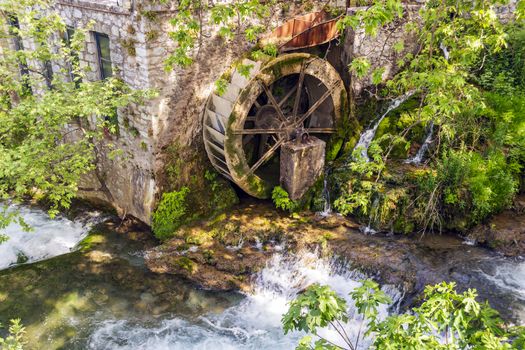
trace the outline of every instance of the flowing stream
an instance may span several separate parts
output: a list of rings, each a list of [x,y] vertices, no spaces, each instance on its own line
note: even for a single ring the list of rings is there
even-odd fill
[[[108,222],[95,226],[84,241],[82,250],[70,251],[86,235],[87,223],[67,220],[49,221],[39,210],[23,208],[24,217],[35,224],[33,235],[45,235],[72,236],[66,245],[60,240],[44,239],[45,255],[10,242],[9,248],[15,252],[24,248],[24,254],[36,262],[10,267],[0,271],[0,322],[4,323],[13,317],[20,317],[27,328],[28,349],[255,349],[294,349],[302,334],[295,333],[283,335],[280,318],[287,309],[287,303],[309,284],[318,283],[329,285],[341,295],[347,297],[365,276],[343,263],[321,259],[314,251],[291,254],[284,251],[275,254],[254,279],[254,292],[249,294],[203,291],[176,277],[150,273],[144,266],[144,247],[154,243],[134,232],[116,233],[112,223]],[[465,271],[458,269],[456,279],[460,285],[482,288],[491,301],[501,301],[501,310],[511,305],[517,319],[525,320],[525,262],[501,258],[478,247],[467,247],[476,251],[476,256],[462,265]],[[381,318],[396,311],[403,300],[401,290],[387,285],[382,287],[394,300],[394,305],[380,308]],[[360,321],[349,299],[349,312],[351,316],[346,328],[354,337]],[[17,234],[26,235],[20,228],[10,227],[9,234],[14,240]],[[324,336],[337,341],[334,331],[328,329],[323,331]],[[465,248],[452,255],[458,259],[463,259]],[[8,265],[12,263],[16,253],[3,261]],[[360,348],[365,349],[368,343],[365,339]],[[458,268],[456,260],[453,266],[443,268]]]
[[[319,258],[317,254],[305,252],[296,256],[275,255],[256,278],[254,293],[245,296],[243,300],[219,313],[206,313],[196,318],[193,322],[180,318],[169,318],[149,326],[138,326],[133,322],[122,320],[109,320],[93,333],[88,348],[95,349],[105,348],[110,349],[293,349],[303,334],[294,334],[284,335],[281,326],[281,316],[287,308],[287,303],[293,299],[299,291],[314,283],[327,284],[345,297],[359,284],[358,280],[363,277],[342,268],[337,268],[333,265]],[[355,336],[360,320],[356,317],[349,322],[347,329],[354,331],[350,337]],[[338,338],[333,330],[327,329],[321,334],[337,343]],[[395,300],[399,300],[399,292],[393,287],[384,288]],[[387,307],[382,307],[379,317],[385,317],[388,313]],[[350,301],[350,312],[354,315],[355,309]],[[367,347],[365,341],[362,348]]]

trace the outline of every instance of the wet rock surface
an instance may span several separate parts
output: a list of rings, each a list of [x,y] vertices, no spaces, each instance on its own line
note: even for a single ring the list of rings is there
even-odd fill
[[[321,256],[343,260],[354,268],[383,283],[396,285],[404,291],[404,306],[414,305],[426,285],[447,281],[456,281],[459,290],[477,288],[482,299],[490,299],[493,305],[509,317],[512,312],[508,307],[516,300],[504,299],[495,296],[498,292],[487,287],[487,276],[496,273],[491,269],[503,261],[501,255],[482,247],[472,246],[456,236],[440,235],[415,236],[378,234],[366,235],[359,231],[359,225],[351,220],[335,215],[327,217],[311,214],[293,217],[275,211],[271,206],[258,203],[239,207],[226,216],[185,228],[178,233],[178,237],[148,251],[145,264],[153,271],[183,276],[206,289],[221,290],[238,289],[249,292],[251,285],[251,276],[263,267],[275,251],[285,249],[292,254],[302,250],[318,250]]]
[[[487,223],[479,225],[472,230],[469,234],[469,238],[487,246],[507,256],[515,257],[518,256],[525,256],[525,195],[520,195],[515,202],[514,209],[505,211],[491,218]]]

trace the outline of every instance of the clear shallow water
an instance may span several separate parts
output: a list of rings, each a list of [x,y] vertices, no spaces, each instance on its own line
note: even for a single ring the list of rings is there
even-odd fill
[[[356,287],[363,276],[319,258],[317,254],[306,252],[296,256],[277,254],[256,277],[254,293],[250,294],[209,292],[196,289],[190,284],[177,278],[152,274],[144,267],[142,251],[145,243],[128,239],[113,231],[110,223],[95,228],[89,237],[90,249],[65,254],[59,243],[49,242],[46,257],[56,254],[60,255],[43,261],[14,267],[0,271],[0,322],[5,322],[11,318],[20,317],[27,328],[30,349],[225,349],[294,349],[302,334],[283,335],[280,318],[287,309],[287,303],[311,283],[329,284],[344,297]],[[74,247],[85,234],[79,234],[81,226],[72,225],[69,221],[61,220],[48,225],[40,221],[38,227],[54,228],[60,235],[70,233],[78,239],[66,247]],[[387,290],[396,300],[399,294],[393,287]],[[349,322],[348,329],[356,329],[357,318]],[[29,216],[35,215],[34,220],[42,218],[38,212],[29,212]],[[384,318],[388,311],[385,306],[380,312]],[[336,339],[329,329],[324,335]],[[350,312],[354,311],[350,302]]]
[[[258,349],[293,349],[302,334],[283,335],[280,320],[289,302],[300,291],[311,283],[328,284],[344,297],[358,285],[363,276],[345,266],[321,259],[315,253],[307,252],[293,256],[277,254],[256,277],[254,293],[250,294],[208,292],[197,289],[184,280],[150,273],[143,265],[143,248],[152,242],[131,240],[113,230],[110,222],[94,227],[89,237],[90,249],[62,255],[63,250],[49,250],[60,255],[40,262],[13,267],[0,271],[0,322],[4,323],[11,318],[20,317],[26,326],[30,349]],[[501,305],[512,305],[516,314],[523,315],[525,300],[525,263],[483,254],[457,271],[457,279],[462,287],[484,288],[483,295],[498,301],[506,299]],[[67,221],[53,222],[59,235],[78,230]],[[349,312],[354,316],[347,326],[348,331],[356,330],[360,321],[354,314],[351,302]],[[400,302],[400,292],[391,286],[383,286],[384,290],[396,300]],[[382,318],[397,309],[395,305],[388,310],[385,306],[381,311]],[[337,339],[331,330],[325,330],[323,334],[332,339]]]

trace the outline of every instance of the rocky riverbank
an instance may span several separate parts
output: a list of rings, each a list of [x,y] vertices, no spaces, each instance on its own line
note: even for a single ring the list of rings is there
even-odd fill
[[[425,285],[437,283],[444,280],[457,282],[460,289],[479,288],[481,297],[488,298],[490,291],[484,291],[484,282],[472,268],[482,261],[502,258],[497,253],[481,247],[471,245],[457,236],[445,235],[435,235],[417,236],[376,234],[364,235],[357,223],[337,215],[322,217],[311,213],[293,216],[277,212],[270,204],[252,203],[238,207],[230,213],[211,220],[185,227],[179,231],[177,237],[149,250],[146,256],[147,266],[154,272],[183,276],[206,289],[219,290],[236,290],[251,291],[251,276],[264,267],[269,258],[276,252],[284,249],[291,254],[306,249],[311,251],[317,249],[321,256],[345,260],[354,268],[383,283],[396,285],[405,292],[404,304],[409,304],[423,289]]]
[[[479,225],[470,232],[468,238],[474,241],[487,246],[507,256],[513,257],[520,256],[525,256],[525,195],[520,195],[515,199],[513,208],[496,215],[486,223]]]

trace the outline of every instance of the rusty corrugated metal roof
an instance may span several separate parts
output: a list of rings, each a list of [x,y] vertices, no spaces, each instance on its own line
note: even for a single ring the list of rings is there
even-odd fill
[[[280,51],[288,51],[311,47],[323,44],[332,40],[338,36],[338,32],[336,24],[340,17],[330,18],[329,14],[324,11],[320,11],[293,18],[287,21],[282,25],[276,28],[268,38],[271,41],[278,43]]]

